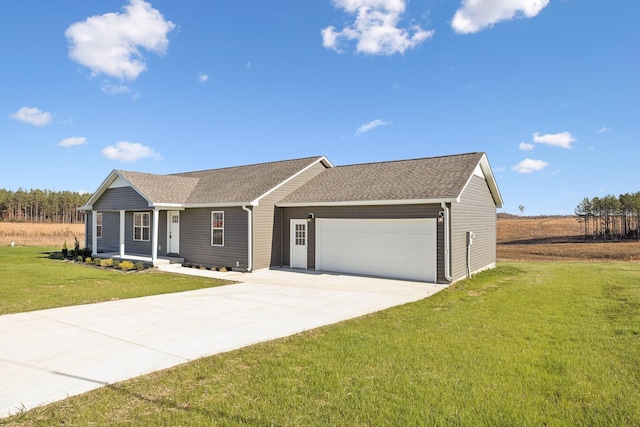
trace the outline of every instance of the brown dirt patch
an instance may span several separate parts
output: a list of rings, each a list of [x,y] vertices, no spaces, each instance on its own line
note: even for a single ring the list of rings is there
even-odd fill
[[[607,242],[591,241],[584,238],[582,225],[573,217],[527,217],[523,218],[499,218],[497,224],[497,261],[625,261],[640,262],[640,242],[634,241]]]

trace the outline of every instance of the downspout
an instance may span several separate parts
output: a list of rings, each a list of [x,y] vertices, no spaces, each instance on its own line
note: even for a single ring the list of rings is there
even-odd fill
[[[450,282],[452,282],[452,278],[450,270],[451,264],[450,245],[450,213],[449,208],[445,202],[441,202],[441,206],[444,211],[444,269],[445,279]]]
[[[253,263],[252,250],[252,210],[245,205],[242,205],[242,209],[248,213],[248,261],[247,272],[252,272],[252,261]]]

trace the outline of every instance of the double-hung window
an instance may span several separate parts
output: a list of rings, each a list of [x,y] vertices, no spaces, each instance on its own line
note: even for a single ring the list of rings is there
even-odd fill
[[[150,241],[150,212],[135,212],[134,215],[134,224],[133,228],[134,232],[134,236],[133,237],[134,241]]]
[[[95,222],[96,220],[96,230],[97,238],[102,238],[102,223],[103,217],[102,213],[96,213]]]
[[[211,246],[224,246],[224,211],[213,211],[211,217],[211,225],[212,229],[211,234]]]

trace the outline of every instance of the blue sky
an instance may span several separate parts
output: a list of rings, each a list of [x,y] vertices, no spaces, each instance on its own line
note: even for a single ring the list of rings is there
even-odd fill
[[[502,212],[518,213],[522,204],[526,214],[571,214],[581,198],[640,191],[639,174],[640,107],[639,2],[591,0],[244,0],[205,2],[164,0],[73,0],[49,1],[23,0],[1,3],[0,130],[3,163],[0,169],[0,188],[94,191],[113,168],[165,174],[325,154],[336,165],[486,151],[505,202]]]

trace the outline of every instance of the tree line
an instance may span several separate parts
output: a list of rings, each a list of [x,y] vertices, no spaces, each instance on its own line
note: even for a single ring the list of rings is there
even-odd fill
[[[78,210],[90,199],[92,194],[67,191],[55,191],[34,189],[26,190],[21,188],[16,191],[0,189],[0,212],[2,221],[54,222],[52,223],[84,223],[84,212]]]
[[[610,195],[605,196],[601,198],[595,197],[591,199],[585,198],[579,203],[574,212],[577,218],[584,226],[584,237],[603,240],[619,240],[623,238],[640,240],[639,232],[640,220],[640,192],[622,194],[617,197]]]

